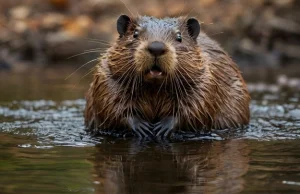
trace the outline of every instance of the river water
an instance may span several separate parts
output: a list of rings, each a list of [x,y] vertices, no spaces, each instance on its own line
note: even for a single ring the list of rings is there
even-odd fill
[[[83,111],[85,106],[84,93],[87,89],[90,77],[83,78],[85,73],[75,73],[70,79],[64,80],[73,70],[56,68],[20,73],[0,73],[0,194],[65,194],[69,193],[106,194],[152,194],[156,193],[169,194],[182,193],[186,194],[195,193],[300,193],[300,96],[299,87],[284,87],[278,84],[254,83],[248,83],[252,98],[251,107],[251,123],[248,128],[236,131],[226,136],[214,136],[210,138],[195,138],[188,141],[158,143],[148,142],[138,142],[133,139],[118,139],[103,137],[92,137],[85,133],[83,123]]]

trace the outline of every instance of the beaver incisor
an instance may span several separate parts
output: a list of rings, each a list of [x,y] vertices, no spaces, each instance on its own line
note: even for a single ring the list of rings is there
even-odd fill
[[[208,132],[214,129],[223,129],[240,127],[249,123],[249,105],[250,97],[245,83],[237,66],[221,47],[204,33],[200,31],[200,23],[194,18],[169,18],[159,19],[142,15],[134,19],[122,14],[117,20],[117,30],[120,36],[114,45],[110,47],[100,60],[92,83],[86,95],[87,103],[85,111],[85,123],[90,131],[101,134],[102,130],[108,131],[131,132],[139,137],[151,136],[164,137],[168,136],[178,129],[185,131],[198,132]]]

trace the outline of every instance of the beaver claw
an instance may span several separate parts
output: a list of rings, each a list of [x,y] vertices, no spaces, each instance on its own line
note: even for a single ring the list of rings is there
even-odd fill
[[[139,138],[148,137],[154,137],[154,135],[152,131],[150,130],[153,126],[151,124],[136,117],[130,117],[128,120],[128,122],[130,126],[135,133]]]
[[[176,121],[174,117],[168,117],[155,124],[155,126],[153,130],[155,132],[155,136],[157,137],[161,136],[165,138],[165,137],[169,136],[170,132],[173,130],[176,123]]]
[[[176,119],[173,117],[169,117],[165,118],[159,122],[158,122],[154,124],[149,123],[139,118],[135,117],[130,117],[128,120],[128,122],[131,128],[139,138],[148,138],[146,137],[154,138],[161,137],[165,138],[168,137],[174,128],[176,124]]]

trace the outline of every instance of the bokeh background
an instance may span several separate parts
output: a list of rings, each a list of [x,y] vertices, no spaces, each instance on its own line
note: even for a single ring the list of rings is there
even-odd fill
[[[202,22],[202,29],[212,38],[218,41],[239,65],[247,81],[271,81],[288,83],[290,78],[300,77],[300,0],[294,0],[174,0],[151,0],[145,1],[135,0],[14,0],[0,0],[0,71],[14,71],[19,72],[34,68],[68,65],[74,66],[74,70],[86,62],[99,56],[99,51],[95,51],[69,59],[69,57],[82,53],[90,49],[106,48],[107,44],[94,42],[90,39],[95,39],[111,43],[116,39],[116,20],[120,14],[129,14],[152,15],[158,17],[188,15],[196,17]],[[90,68],[96,64],[92,63],[85,68]],[[291,81],[295,86],[300,82]]]
[[[90,193],[101,194],[128,191],[124,193],[279,193],[300,193],[300,38],[300,0],[0,0],[0,190],[1,194]],[[112,141],[103,137],[95,138],[85,132],[83,113],[85,106],[84,94],[87,90],[92,79],[92,70],[96,63],[95,58],[117,38],[116,21],[120,14],[151,15],[158,17],[187,15],[198,18],[201,22],[201,29],[211,37],[219,42],[238,64],[246,80],[251,96],[251,124],[244,130],[240,130],[221,141],[219,136],[212,136],[202,140],[156,145],[128,140]]]

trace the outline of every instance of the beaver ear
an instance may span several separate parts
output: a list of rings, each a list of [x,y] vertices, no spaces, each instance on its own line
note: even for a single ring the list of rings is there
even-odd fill
[[[120,37],[124,36],[127,30],[131,20],[130,17],[129,17],[126,15],[122,15],[118,18],[117,23],[117,30],[120,36]]]
[[[191,18],[187,20],[187,26],[189,35],[196,41],[197,38],[200,32],[200,25],[197,19],[193,18]]]

